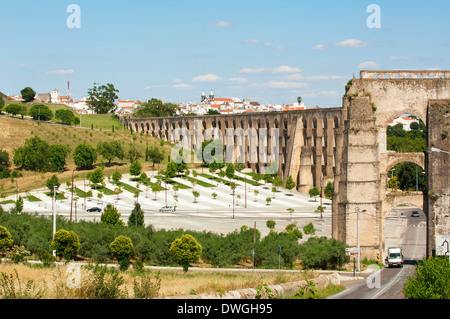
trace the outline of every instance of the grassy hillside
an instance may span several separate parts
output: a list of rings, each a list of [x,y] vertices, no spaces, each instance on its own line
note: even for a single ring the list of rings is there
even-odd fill
[[[140,160],[143,164],[144,170],[151,170],[152,164],[144,162],[145,158],[144,156],[146,147],[156,145],[160,147],[160,140],[144,134],[131,134],[129,130],[125,131],[117,126],[114,133],[111,130],[112,123],[121,123],[109,115],[82,115],[82,127],[84,127],[83,120],[89,128],[72,127],[47,123],[42,123],[3,116],[0,116],[0,126],[2,133],[2,137],[0,141],[0,149],[6,150],[10,155],[11,161],[13,156],[13,149],[23,146],[26,139],[35,136],[45,140],[50,144],[60,144],[67,145],[73,151],[78,144],[85,142],[95,148],[100,141],[120,141],[120,142],[126,153],[133,143],[143,156]],[[22,192],[41,187],[45,187],[45,181],[54,173],[43,173],[23,171],[23,177],[18,179],[18,183],[19,191]],[[128,173],[129,165],[129,159],[124,159],[112,166],[105,168],[105,175],[109,177],[116,169],[124,173]],[[75,169],[71,153],[67,158],[67,170],[57,175],[64,182],[71,179],[73,169]],[[15,184],[11,183],[10,179],[0,179],[0,193],[12,194],[15,190]],[[166,156],[163,164],[167,163],[167,155],[171,154],[172,145],[166,144],[162,147],[165,151]],[[88,171],[75,171],[76,179],[82,179]],[[90,129],[90,123],[94,123],[94,128],[99,127],[100,129]],[[98,155],[97,164],[100,164],[102,157]]]

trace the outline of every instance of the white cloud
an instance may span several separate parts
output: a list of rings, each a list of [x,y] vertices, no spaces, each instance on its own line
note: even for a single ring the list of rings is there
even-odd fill
[[[359,64],[358,67],[360,69],[379,69],[380,67],[376,62],[372,61],[367,61]]]
[[[209,27],[211,27],[228,28],[232,26],[233,25],[229,22],[223,21],[222,21],[215,23],[206,25]]]
[[[228,80],[234,83],[243,84],[248,82],[248,79],[244,78],[236,77],[238,78],[231,78]]]
[[[368,43],[360,40],[354,39],[348,39],[343,41],[335,43],[336,46],[343,47],[361,48],[369,46],[368,45]]]
[[[245,40],[245,43],[250,44],[259,44],[260,42],[260,41],[255,39],[251,39],[249,40]]]
[[[333,80],[346,79],[347,77],[336,75],[316,75],[314,76],[310,76],[306,78],[309,80]]]
[[[15,66],[23,68],[28,67],[24,64],[23,64],[15,62],[9,62],[6,64],[11,65],[15,65]]]
[[[319,44],[312,47],[313,50],[319,50],[319,51],[328,49],[328,46],[323,44]]]
[[[331,91],[323,90],[319,91],[313,90],[314,91],[309,91],[302,94],[301,95],[302,97],[307,98],[315,98],[321,96],[332,97],[336,97],[340,94],[339,93],[335,91]]]
[[[296,74],[290,74],[285,77],[288,80],[313,80],[311,81],[318,80],[336,80],[344,79],[348,78],[343,76],[337,75],[321,75],[305,76],[299,73],[294,73]]]
[[[249,74],[257,74],[266,73],[270,74],[289,73],[296,73],[300,72],[300,69],[295,67],[291,67],[286,65],[283,65],[278,67],[272,68],[253,68],[255,69],[248,68],[244,68],[239,71],[240,73]]]
[[[195,86],[185,83],[176,83],[178,84],[174,84],[173,87],[173,88],[186,89],[191,89]]]
[[[206,74],[204,75],[200,75],[192,79],[192,82],[216,82],[222,79],[217,75],[213,74]]]
[[[59,70],[47,71],[46,74],[49,74],[64,75],[69,74],[74,74],[74,70],[72,69],[62,70],[64,69],[57,69]]]
[[[394,61],[399,60],[413,60],[416,58],[409,56],[390,56],[389,59]]]
[[[254,87],[261,87],[265,88],[282,89],[297,89],[306,87],[307,85],[306,83],[287,81],[268,81],[270,82],[260,83],[256,83],[251,86]]]

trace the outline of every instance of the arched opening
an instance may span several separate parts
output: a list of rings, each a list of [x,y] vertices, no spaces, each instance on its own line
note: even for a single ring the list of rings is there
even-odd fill
[[[387,173],[387,177],[386,188],[387,191],[402,192],[426,192],[427,188],[427,184],[425,172],[423,168],[416,163],[407,161],[403,162],[396,163],[390,167]]]
[[[423,121],[418,117],[414,115],[405,113],[392,118],[387,125],[386,132],[386,147],[387,151],[400,153],[417,152],[424,152],[426,149],[426,127]]]

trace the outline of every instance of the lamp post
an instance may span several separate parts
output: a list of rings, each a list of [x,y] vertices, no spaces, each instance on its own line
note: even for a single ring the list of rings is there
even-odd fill
[[[53,240],[55,235],[56,229],[56,216],[55,212],[56,206],[56,191],[57,185],[53,185],[53,217],[52,215],[53,219],[53,230],[52,232],[53,236]],[[56,252],[57,251],[53,250],[53,256],[57,257],[56,256]]]

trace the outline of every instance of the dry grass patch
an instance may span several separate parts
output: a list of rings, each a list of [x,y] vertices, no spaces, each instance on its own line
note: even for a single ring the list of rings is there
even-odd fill
[[[266,273],[252,272],[240,273],[236,271],[211,271],[191,270],[186,273],[175,270],[165,270],[159,271],[151,270],[137,271],[131,269],[125,272],[119,272],[124,281],[120,288],[126,293],[124,295],[129,298],[134,298],[134,282],[139,280],[146,273],[152,278],[159,278],[161,282],[158,297],[207,293],[224,293],[228,291],[249,288],[255,288],[261,284],[271,285],[314,278],[316,274],[312,272],[286,272]],[[50,299],[81,298],[86,298],[86,288],[78,289],[70,289],[67,285],[67,280],[73,277],[67,265],[63,265],[49,268],[40,268],[19,264],[13,264],[1,263],[0,268],[0,274],[12,275],[16,279],[16,271],[23,287],[28,281],[32,281],[35,290],[44,292],[43,298]],[[85,288],[92,276],[89,271],[82,267],[81,276],[81,286]],[[17,289],[20,284],[16,282]]]

